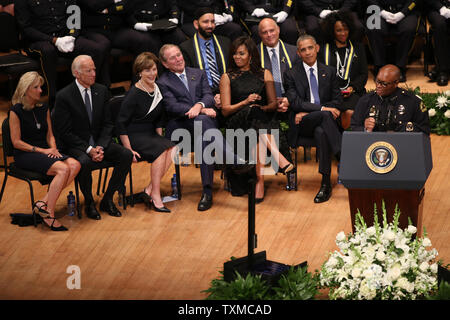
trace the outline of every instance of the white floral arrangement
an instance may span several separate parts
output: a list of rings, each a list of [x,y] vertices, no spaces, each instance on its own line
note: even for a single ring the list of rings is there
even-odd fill
[[[320,273],[320,280],[321,286],[330,288],[329,299],[374,300],[387,300],[414,299],[423,297],[437,289],[437,275],[438,265],[434,261],[438,253],[436,249],[426,250],[432,246],[424,228],[424,237],[420,239],[412,237],[417,231],[409,219],[409,226],[404,230],[398,227],[400,212],[396,206],[392,223],[387,222],[385,206],[383,201],[383,226],[379,225],[375,205],[374,224],[368,228],[359,211],[356,215],[355,227],[356,233],[347,235],[342,231],[336,236],[336,243],[341,251],[334,251],[322,266]]]

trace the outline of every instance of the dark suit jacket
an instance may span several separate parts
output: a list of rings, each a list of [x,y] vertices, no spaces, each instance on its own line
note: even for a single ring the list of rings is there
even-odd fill
[[[187,67],[185,69],[189,88],[189,92],[179,77],[174,73],[167,71],[161,76],[157,83],[163,95],[163,100],[169,118],[186,118],[185,114],[195,103],[202,102],[204,103],[205,107],[214,107],[214,98],[209,85],[206,74],[203,70]]]
[[[318,62],[318,76],[319,96],[321,103],[320,105],[316,104],[310,102],[311,98],[310,89],[307,75],[303,65],[303,61],[299,60],[292,69],[285,72],[283,83],[285,90],[285,94],[290,104],[289,123],[290,129],[288,132],[288,137],[289,141],[296,141],[298,134],[297,126],[295,124],[295,115],[300,112],[307,112],[320,111],[322,106],[329,107],[334,107],[339,109],[342,102],[342,96],[337,82],[335,69]]]
[[[84,101],[76,84],[74,81],[57,93],[55,105],[53,112],[53,120],[57,138],[61,141],[65,149],[78,149],[85,152],[89,146],[89,137],[92,136],[97,145],[106,149],[109,145],[112,139],[112,135],[114,126],[111,117],[110,111],[107,107],[107,103],[110,98],[110,94],[108,90],[105,86],[96,83],[91,87],[92,101],[92,124],[90,124]]]
[[[297,53],[297,48],[294,46],[287,43],[283,42],[290,60],[293,68],[300,59]],[[279,61],[281,76],[288,70],[290,69],[287,59],[280,43],[279,50]],[[264,57],[264,63],[263,67],[271,71],[272,73],[272,66],[270,56],[267,47],[263,44],[263,57],[261,57],[261,61]],[[258,45],[258,51],[261,56],[261,42]]]
[[[228,64],[230,45],[231,44],[230,39],[222,36],[216,35],[218,42],[221,47],[224,58],[225,64],[225,69],[224,67],[219,50],[216,45],[214,45],[215,55],[219,71],[221,75],[226,72],[226,68]],[[196,50],[194,43],[194,38],[192,38],[187,40],[180,44],[180,48],[183,54],[185,61],[187,67],[200,68]],[[204,68],[204,62],[207,57],[201,57],[203,66]]]

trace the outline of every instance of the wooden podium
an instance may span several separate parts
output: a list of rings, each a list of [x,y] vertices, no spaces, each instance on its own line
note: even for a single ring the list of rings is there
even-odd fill
[[[425,193],[424,185],[432,169],[432,161],[431,148],[429,136],[422,133],[395,133],[375,132],[371,133],[359,132],[344,132],[342,146],[340,169],[340,179],[348,190],[353,232],[355,231],[355,216],[358,209],[369,227],[373,224],[374,204],[376,204],[378,221],[382,223],[382,201],[384,200],[389,223],[392,221],[396,203],[401,213],[399,223],[401,228],[408,227],[408,216],[412,221],[413,225],[417,227],[419,236],[422,231],[422,216],[423,200]]]

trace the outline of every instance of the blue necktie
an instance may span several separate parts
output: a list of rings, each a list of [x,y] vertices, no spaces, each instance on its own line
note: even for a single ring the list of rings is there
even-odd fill
[[[212,88],[216,88],[218,85],[220,81],[220,76],[218,70],[217,65],[212,54],[209,41],[207,41],[206,43],[205,41],[206,52],[206,56],[207,60],[212,83]]]
[[[280,70],[279,66],[278,57],[275,49],[271,49],[272,53],[271,62],[272,66],[272,70],[275,86],[277,97],[281,97],[282,95],[282,88]]]
[[[186,78],[184,74],[180,74],[180,76],[179,76],[182,81],[189,92],[189,90],[188,83]]]
[[[315,104],[319,104],[320,106],[320,102],[319,93],[317,80],[314,74],[314,68],[310,68],[310,80],[311,90],[313,95],[314,101]]]
[[[86,109],[89,119],[90,124],[92,124],[92,108],[90,99],[87,88],[85,88],[85,98],[84,100]],[[95,143],[93,138],[91,134],[89,138],[89,143],[91,146],[95,146]]]

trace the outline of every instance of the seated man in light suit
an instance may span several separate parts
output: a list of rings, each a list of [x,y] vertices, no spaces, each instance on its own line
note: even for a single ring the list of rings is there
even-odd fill
[[[297,147],[297,140],[299,136],[313,137],[315,139],[319,155],[319,171],[322,175],[321,187],[314,200],[315,203],[325,202],[330,198],[332,189],[330,180],[331,170],[331,157],[333,153],[339,161],[342,137],[335,119],[340,115],[339,107],[342,101],[340,90],[336,78],[336,73],[334,69],[317,61],[317,54],[319,50],[319,46],[311,35],[302,35],[297,42],[297,51],[303,61],[299,61],[292,69],[285,72],[283,81],[287,99],[290,105],[288,140],[291,146]]]
[[[202,124],[202,138],[205,131],[212,128],[217,128],[216,113],[212,107],[215,104],[213,95],[210,88],[206,74],[203,70],[185,67],[185,62],[182,54],[178,46],[171,44],[167,44],[162,47],[159,54],[161,62],[168,71],[163,74],[157,82],[163,95],[168,118],[168,122],[166,128],[166,137],[171,139],[172,133],[175,129],[182,128],[189,130],[192,136],[194,132],[194,125],[196,122]],[[198,211],[205,211],[211,208],[212,204],[212,188],[213,182],[214,164],[206,164],[203,160],[200,165],[203,190],[202,196],[198,206]],[[210,142],[202,141],[202,152]]]
[[[75,58],[72,64],[72,74],[77,79],[57,93],[53,119],[57,134],[56,138],[60,140],[66,152],[78,160],[82,166],[78,176],[79,184],[85,200],[85,210],[88,217],[97,220],[102,219],[95,206],[92,194],[92,178],[91,171],[95,169],[97,165],[105,160],[113,163],[114,169],[106,191],[100,204],[100,210],[108,212],[112,216],[120,217],[121,213],[113,203],[113,194],[124,186],[125,179],[129,171],[133,156],[131,151],[116,143],[112,143],[112,137],[114,125],[112,121],[110,112],[107,107],[110,96],[108,89],[103,85],[95,83],[96,75],[95,66],[91,56],[81,55]]]

